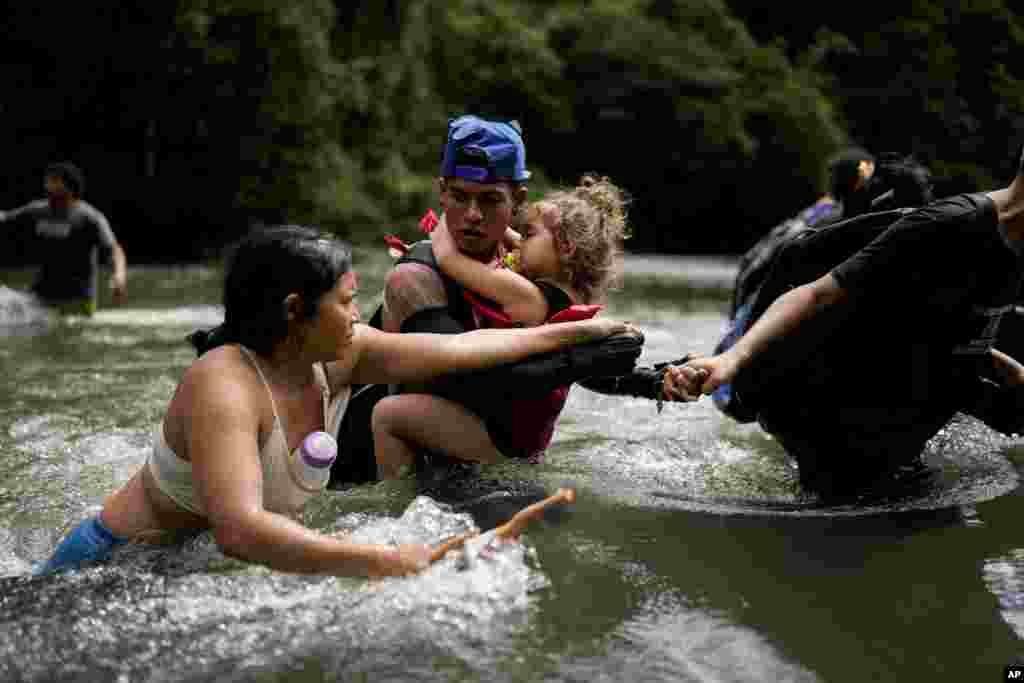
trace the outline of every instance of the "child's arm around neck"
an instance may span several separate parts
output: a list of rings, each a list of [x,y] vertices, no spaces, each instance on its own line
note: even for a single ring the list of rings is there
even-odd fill
[[[527,278],[511,270],[482,263],[459,252],[443,218],[431,235],[432,248],[439,267],[446,274],[468,289],[501,305],[505,314],[514,321],[530,326],[542,324],[548,316],[548,304],[540,288]]]

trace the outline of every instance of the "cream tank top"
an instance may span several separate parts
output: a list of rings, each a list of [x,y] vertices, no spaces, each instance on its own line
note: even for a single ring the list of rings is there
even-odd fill
[[[273,428],[259,453],[263,477],[263,507],[270,511],[291,516],[298,515],[305,503],[318,492],[299,485],[289,470],[289,453],[284,429],[271,389],[257,360],[249,350],[240,346],[243,353],[256,369],[269,395],[274,416]],[[161,420],[154,433],[154,447],[147,464],[159,489],[182,508],[202,516],[207,513],[196,499],[192,475],[192,463],[181,458],[167,445]],[[336,436],[350,396],[349,386],[332,398],[323,364],[314,364],[314,377],[322,392],[325,431]]]

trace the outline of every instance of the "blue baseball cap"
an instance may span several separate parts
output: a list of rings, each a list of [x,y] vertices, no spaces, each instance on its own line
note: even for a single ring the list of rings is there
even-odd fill
[[[517,126],[507,123],[488,121],[472,115],[465,115],[449,121],[447,138],[440,170],[441,177],[457,177],[480,183],[494,183],[502,181],[524,182],[532,175],[525,167],[525,148],[521,134]]]

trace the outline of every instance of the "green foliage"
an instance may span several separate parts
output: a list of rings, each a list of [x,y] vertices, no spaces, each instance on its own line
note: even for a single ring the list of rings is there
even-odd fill
[[[37,170],[49,161],[68,157],[83,165],[90,179],[90,198],[107,211],[130,251],[151,243],[160,257],[195,256],[255,222],[287,221],[320,224],[354,240],[375,243],[384,231],[410,234],[423,210],[436,203],[434,180],[448,118],[467,112],[523,123],[533,178],[531,197],[592,170],[609,176],[632,195],[633,249],[724,252],[741,250],[772,225],[811,202],[823,189],[825,160],[851,139],[875,151],[913,152],[933,169],[941,192],[980,189],[1004,183],[1012,170],[1011,152],[1024,136],[1024,24],[1007,0],[917,0],[814,6],[741,0],[403,0],[189,0],[140,6],[107,1],[85,5],[12,4],[0,75],[17,96],[0,103],[7,139],[8,176],[0,191],[1,204],[11,207],[38,192]]]
[[[636,198],[632,210],[635,233],[634,247],[671,251],[692,250],[729,251],[730,245],[752,241],[766,226],[793,211],[793,207],[814,197],[819,188],[825,159],[846,137],[833,120],[830,104],[820,95],[814,76],[793,66],[777,46],[759,45],[720,1],[615,1],[589,2],[583,10],[563,2],[551,15],[551,39],[566,66],[566,80],[576,86],[574,142],[567,135],[549,142],[556,148],[573,147],[578,164],[570,172],[595,168],[623,182]],[[779,179],[786,179],[789,185],[780,193]]]
[[[338,175],[352,166],[330,134],[339,91],[340,69],[332,56],[329,31],[334,19],[334,7],[330,0],[300,0],[270,3],[257,0],[193,0],[179,4],[178,26],[191,48],[199,54],[207,87],[219,95],[217,111],[207,120],[215,124],[214,135],[236,140],[238,156],[228,162],[238,176],[235,204],[256,216],[273,221],[320,222],[333,206],[323,203],[323,188],[336,182]]]
[[[1020,11],[1004,0],[949,1],[945,0],[895,0],[885,3],[865,3],[786,11],[774,4],[769,12],[761,3],[739,0],[732,3],[741,17],[767,34],[787,33],[797,61],[813,71],[851,137],[872,150],[913,153],[936,173],[938,194],[986,189],[1004,184],[1013,175],[1013,152],[1024,135],[1024,69],[1018,57],[1024,50],[1024,31]],[[814,40],[800,40],[814,33]]]
[[[509,119],[521,119],[528,114],[555,128],[571,127],[571,100],[566,97],[566,84],[562,78],[563,63],[548,44],[545,15],[549,12],[540,5],[518,2],[497,3],[484,0],[455,0],[450,2],[425,3],[429,6],[427,24],[433,38],[431,61],[444,106],[451,112],[472,111],[485,115]]]

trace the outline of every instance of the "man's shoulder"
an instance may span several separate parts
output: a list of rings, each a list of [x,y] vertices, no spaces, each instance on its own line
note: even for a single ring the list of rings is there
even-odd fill
[[[386,278],[386,289],[401,288],[413,285],[421,286],[426,284],[443,286],[443,280],[439,271],[430,265],[416,261],[405,261],[398,263],[391,269]]]
[[[425,239],[413,243],[409,245],[405,254],[399,259],[399,263],[414,262],[427,264],[433,267],[437,267],[437,262],[433,252],[433,247],[430,239]]]
[[[984,193],[964,193],[953,195],[936,200],[920,208],[917,213],[922,213],[934,220],[940,220],[947,219],[953,221],[968,219],[981,218],[988,214],[995,216],[995,209],[992,200]]]
[[[34,200],[25,205],[22,211],[33,214],[50,213],[50,207],[48,202],[45,198]]]
[[[984,193],[963,193],[942,198],[908,211],[891,223],[885,233],[886,241],[904,241],[914,239],[927,239],[944,237],[952,238],[956,235],[989,230],[997,224],[998,220],[994,205]]]
[[[424,264],[413,262],[398,263],[390,272],[386,278],[384,294],[384,328],[393,331],[397,330],[402,322],[424,309],[448,308],[449,300],[444,282],[439,272]]]
[[[75,204],[74,211],[86,219],[96,223],[106,223],[107,220],[104,214],[94,206],[84,200],[80,200]]]

